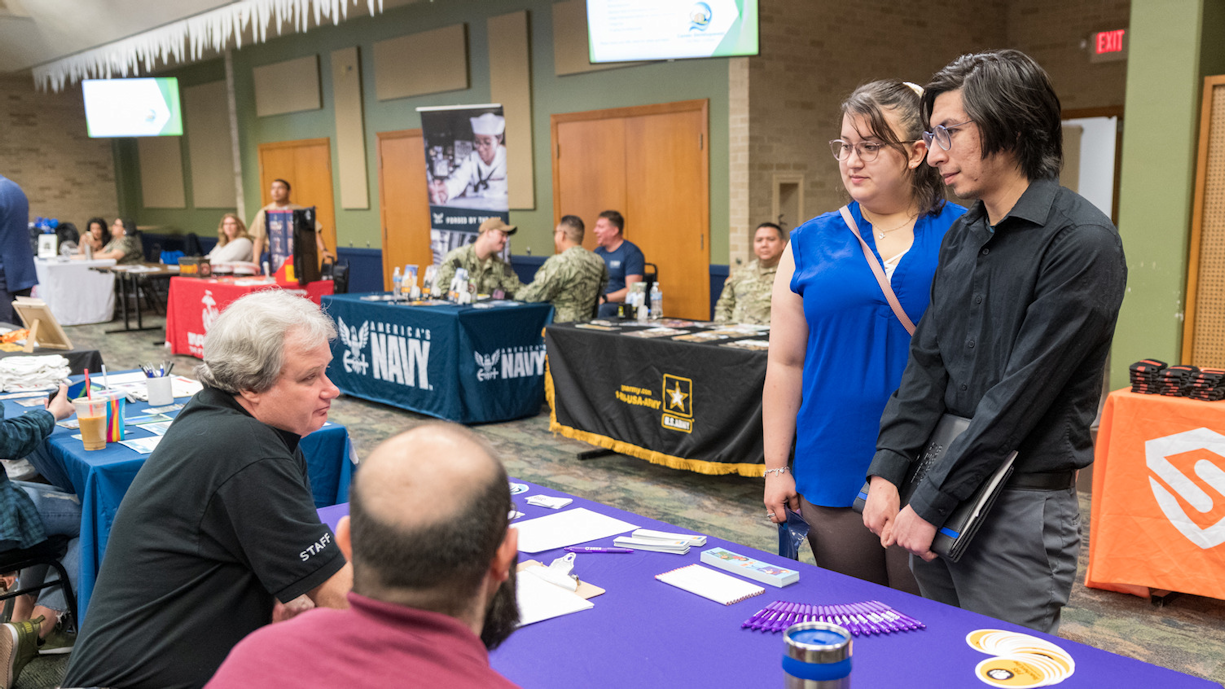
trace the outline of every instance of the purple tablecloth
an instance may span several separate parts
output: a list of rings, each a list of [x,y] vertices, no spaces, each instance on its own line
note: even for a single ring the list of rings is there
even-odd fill
[[[740,623],[771,602],[778,600],[834,605],[876,599],[927,624],[926,631],[854,638],[852,679],[854,687],[986,687],[973,676],[976,664],[989,657],[969,647],[964,639],[970,631],[986,628],[1013,630],[1045,638],[1069,652],[1076,664],[1075,673],[1058,686],[1091,688],[1216,687],[1207,681],[827,571],[710,536],[705,547],[691,549],[687,556],[639,551],[629,555],[595,554],[577,556],[575,574],[608,592],[593,599],[594,609],[537,623],[516,631],[491,657],[492,666],[523,688],[572,687],[783,687],[784,679],[780,664],[784,646],[781,635],[740,630]],[[698,562],[701,551],[716,546],[800,570],[800,582],[781,589],[765,585],[765,594],[726,607],[654,580],[655,575]],[[567,509],[582,507],[622,519],[639,527],[678,532],[687,530],[578,498]],[[556,512],[526,504],[525,497],[538,494],[575,497],[529,483],[530,490],[513,498],[526,520]],[[320,509],[320,517],[332,527],[348,512],[348,504]],[[519,557],[550,562],[566,553],[561,549]],[[613,545],[610,537],[588,545]]]

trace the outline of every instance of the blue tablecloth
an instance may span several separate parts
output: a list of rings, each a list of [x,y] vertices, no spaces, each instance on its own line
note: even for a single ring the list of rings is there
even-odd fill
[[[467,424],[504,421],[538,414],[544,401],[544,376],[545,356],[543,328],[551,322],[553,310],[550,304],[509,303],[468,306],[443,305],[413,306],[361,299],[366,294],[324,296],[322,306],[336,321],[341,336],[332,345],[333,360],[327,372],[332,381],[347,394],[440,418]]]
[[[587,687],[784,687],[781,660],[785,649],[781,634],[742,630],[740,624],[774,601],[837,605],[876,600],[926,623],[926,630],[853,638],[852,681],[854,687],[925,689],[988,686],[975,678],[975,666],[989,657],[966,644],[967,633],[979,629],[1001,629],[1033,635],[1063,648],[1075,661],[1075,673],[1058,685],[1060,689],[1214,687],[1211,682],[805,564],[709,536],[706,544],[681,555],[640,550],[630,554],[578,554],[573,573],[607,592],[591,599],[594,608],[533,624],[518,630],[489,656],[492,667],[520,686],[536,689]],[[701,552],[716,547],[800,571],[799,581],[783,588],[766,585],[764,594],[725,606],[655,580],[656,575],[699,562]],[[623,520],[639,528],[688,533],[692,531],[531,484],[527,493],[514,496],[515,506],[526,515],[515,522],[556,514],[556,510],[528,505],[526,498],[533,495],[572,497],[574,502],[562,510],[580,507]],[[347,503],[319,510],[321,519],[332,527],[349,511]],[[531,559],[547,563],[566,554],[561,548],[534,554],[519,553],[520,562]],[[612,536],[584,545],[611,547]]]
[[[86,452],[81,441],[72,437],[80,432],[58,427],[28,459],[49,482],[66,491],[76,493],[82,501],[82,516],[80,550],[81,567],[78,584],[78,608],[83,619],[99,571],[113,522],[124,495],[148,456],[116,443],[111,443],[103,450]],[[347,501],[353,466],[351,459],[352,448],[347,431],[343,426],[331,424],[301,439],[301,446],[308,465],[309,475],[316,506],[323,507]],[[126,405],[126,417],[142,415],[149,404],[140,402]],[[18,415],[28,410],[15,402],[5,400],[5,417]],[[154,435],[138,426],[127,425],[127,438],[135,439]],[[188,398],[178,398],[176,403],[185,403]],[[176,416],[177,410],[166,415]]]

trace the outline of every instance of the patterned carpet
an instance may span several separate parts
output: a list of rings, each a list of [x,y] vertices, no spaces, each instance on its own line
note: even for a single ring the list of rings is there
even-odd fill
[[[775,528],[762,518],[761,480],[733,476],[713,477],[664,468],[618,454],[583,462],[575,455],[591,446],[554,435],[549,431],[547,409],[537,416],[513,422],[479,426],[474,429],[489,439],[501,454],[511,475],[659,520],[771,552],[777,547]],[[1080,494],[1085,537],[1077,583],[1063,615],[1061,637],[1225,684],[1225,601],[1178,594],[1160,608],[1138,597],[1084,588],[1082,583],[1087,556],[1089,494]],[[361,457],[383,440],[431,419],[379,404],[343,397],[333,404],[331,419],[348,427]],[[167,356],[155,332],[105,335],[112,324],[66,328],[76,347],[100,349],[111,371],[133,368],[142,361],[160,360]],[[56,687],[67,661],[39,659],[25,671],[17,688]],[[189,373],[196,360],[177,356],[176,371]],[[804,559],[812,563],[811,553],[805,552]]]

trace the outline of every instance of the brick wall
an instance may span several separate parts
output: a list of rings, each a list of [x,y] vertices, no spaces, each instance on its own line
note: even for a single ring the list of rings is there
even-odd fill
[[[1008,7],[1007,36],[1010,46],[1024,51],[1045,68],[1050,75],[1065,110],[1124,105],[1127,61],[1089,63],[1089,46],[1082,48],[1080,44],[1095,32],[1129,27],[1130,0],[1011,0]]]
[[[35,92],[30,76],[2,75],[0,79],[0,172],[20,185],[29,199],[31,220],[38,215],[73,222],[83,231],[85,222],[96,214],[111,219],[119,214],[111,140],[87,138],[84,110],[79,86],[58,94]]]
[[[733,215],[731,247],[746,240],[753,224],[772,219],[772,193],[775,174],[804,174],[804,217],[810,218],[841,206],[847,200],[826,142],[837,137],[840,126],[838,105],[858,84],[890,76],[924,84],[934,72],[962,53],[1005,47],[1021,48],[1040,62],[1051,75],[1065,109],[1121,105],[1124,101],[1126,62],[1090,64],[1080,41],[1094,31],[1125,27],[1128,23],[1130,0],[937,0],[921,3],[904,3],[893,0],[820,1],[810,0],[760,0],[761,55],[749,59],[749,216],[747,225],[738,226]]]

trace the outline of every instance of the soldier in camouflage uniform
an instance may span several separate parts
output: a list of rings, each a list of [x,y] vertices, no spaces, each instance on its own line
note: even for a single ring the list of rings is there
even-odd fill
[[[786,244],[786,238],[781,228],[774,223],[763,223],[755,231],[754,249],[757,258],[734,271],[725,283],[723,291],[716,305],[715,322],[770,324],[772,290],[778,264]]]
[[[555,229],[554,240],[556,253],[545,262],[537,272],[533,281],[519,296],[522,301],[531,302],[549,301],[555,308],[554,322],[586,321],[592,319],[599,295],[604,293],[609,278],[606,264],[602,258],[581,246],[585,229],[582,220],[576,216],[566,215]]]
[[[436,283],[444,294],[448,291],[457,267],[468,270],[469,279],[475,290],[475,294],[491,294],[498,289],[504,290],[508,299],[523,287],[514,270],[500,258],[499,254],[505,248],[507,237],[514,234],[517,228],[506,224],[499,218],[489,218],[481,224],[479,236],[474,243],[455,249],[447,253],[439,267]]]

